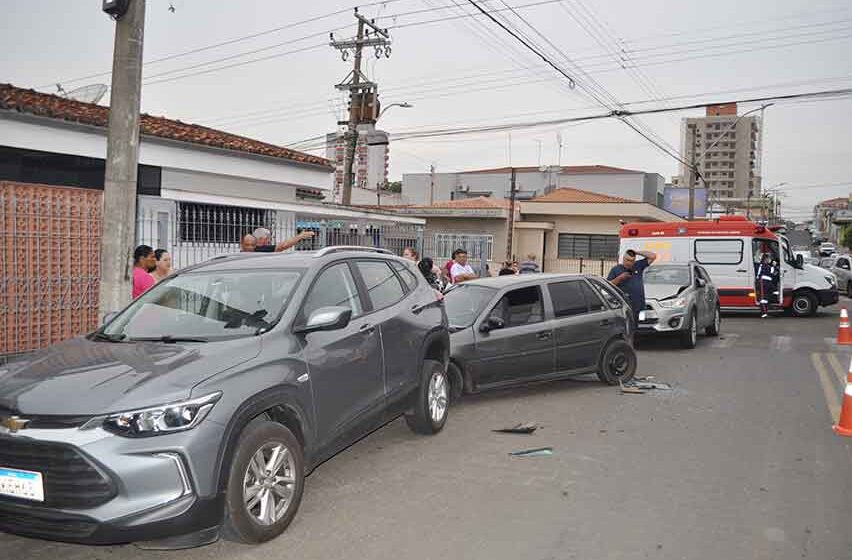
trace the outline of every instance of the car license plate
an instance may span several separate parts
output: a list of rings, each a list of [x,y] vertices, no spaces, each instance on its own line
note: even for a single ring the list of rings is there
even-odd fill
[[[639,312],[639,321],[645,321],[649,320],[656,319],[657,317],[655,312],[650,310],[644,310]]]
[[[0,467],[0,495],[26,499],[36,501],[44,502],[43,475],[37,472]]]

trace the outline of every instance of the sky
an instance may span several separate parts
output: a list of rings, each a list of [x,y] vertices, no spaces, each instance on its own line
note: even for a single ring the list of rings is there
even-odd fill
[[[392,134],[390,178],[435,167],[438,172],[504,166],[601,164],[659,173],[668,180],[680,172],[678,161],[624,124],[612,119],[459,135],[393,140],[394,135],[422,131],[545,121],[604,113],[621,104],[633,110],[852,87],[852,4],[847,0],[717,0],[711,3],[694,0],[475,0],[506,26],[517,31],[573,80],[573,89],[568,79],[490,20],[478,14],[470,0],[364,0],[359,11],[391,30],[392,53],[380,59],[367,50],[365,71],[378,85],[383,105],[408,102],[413,108],[390,107],[378,125]],[[345,110],[345,98],[334,88],[352,68],[328,43],[330,30],[340,39],[354,35],[353,0],[148,0],[145,34],[142,111],[212,127],[287,146],[334,131]],[[47,92],[99,83],[108,84],[115,24],[100,10],[102,0],[0,0],[3,17],[0,38],[0,82]],[[806,218],[816,201],[852,193],[852,96],[816,101],[778,102],[764,110],[763,184],[786,194],[781,205],[791,217]],[[641,117],[643,131],[680,151],[681,117],[703,115],[703,109]],[[741,113],[761,106],[754,103],[741,105]],[[316,141],[295,145],[318,148]]]

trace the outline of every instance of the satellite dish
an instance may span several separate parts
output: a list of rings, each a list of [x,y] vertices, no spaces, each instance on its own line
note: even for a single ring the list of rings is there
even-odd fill
[[[93,84],[77,88],[68,92],[64,93],[64,97],[86,103],[96,104],[101,100],[108,90],[108,86],[104,84]]]

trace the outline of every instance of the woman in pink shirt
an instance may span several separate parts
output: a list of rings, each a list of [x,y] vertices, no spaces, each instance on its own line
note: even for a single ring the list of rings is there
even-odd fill
[[[132,295],[134,300],[157,283],[150,273],[156,268],[156,259],[154,251],[150,246],[144,245],[140,245],[135,249],[134,254],[133,284]]]

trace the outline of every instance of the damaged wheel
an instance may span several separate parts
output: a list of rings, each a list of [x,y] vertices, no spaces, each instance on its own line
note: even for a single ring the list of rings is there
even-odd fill
[[[635,351],[625,340],[613,340],[605,349],[601,356],[598,371],[598,376],[601,381],[609,385],[615,385],[629,381],[634,377],[637,365],[637,360]]]

